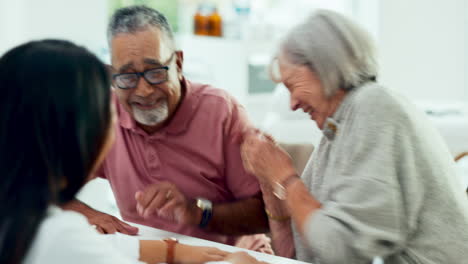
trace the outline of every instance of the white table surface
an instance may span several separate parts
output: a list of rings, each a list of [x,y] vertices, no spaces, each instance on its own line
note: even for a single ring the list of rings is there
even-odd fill
[[[248,252],[252,256],[259,260],[267,262],[273,264],[294,264],[307,263],[287,258],[280,257],[253,251],[231,246],[220,243],[215,242],[183,235],[162,230],[138,224],[132,223],[128,223],[139,228],[138,238],[142,240],[158,240],[169,237],[173,237],[178,239],[182,243],[190,245],[201,246],[207,246],[219,248],[219,249],[230,252],[243,251]]]

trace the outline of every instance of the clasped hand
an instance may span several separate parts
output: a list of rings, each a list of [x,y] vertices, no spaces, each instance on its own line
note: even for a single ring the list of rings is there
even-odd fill
[[[169,182],[162,182],[151,185],[144,190],[136,192],[135,197],[137,203],[136,208],[138,214],[144,218],[148,218],[155,215],[162,218],[172,221],[184,224],[190,224],[194,225],[199,223],[201,214],[199,215],[198,209],[195,205],[195,203],[187,199],[179,190],[175,185]]]
[[[260,182],[269,182],[267,183],[282,182],[287,177],[296,173],[290,157],[275,141],[272,137],[257,130],[248,132],[244,135],[243,142],[241,146],[241,155],[244,167],[249,172],[257,176]]]

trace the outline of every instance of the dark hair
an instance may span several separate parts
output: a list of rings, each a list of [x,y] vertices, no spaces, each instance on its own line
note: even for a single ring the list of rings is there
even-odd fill
[[[126,7],[119,9],[115,12],[111,18],[108,26],[107,33],[108,41],[110,42],[114,36],[120,33],[134,33],[145,29],[149,26],[155,27],[166,33],[170,41],[173,41],[173,33],[171,27],[166,18],[163,14],[156,10],[146,6],[140,5],[132,6]]]
[[[55,40],[45,40],[26,43],[7,52],[0,60],[0,202],[0,263],[20,263],[26,254],[34,238],[40,224],[46,215],[50,204],[61,205],[72,200],[79,189],[83,186],[95,163],[105,142],[111,121],[110,102],[110,82],[106,68],[96,57],[85,49],[67,41]]]

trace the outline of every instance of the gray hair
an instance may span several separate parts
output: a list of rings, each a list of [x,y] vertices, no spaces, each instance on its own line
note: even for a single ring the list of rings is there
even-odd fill
[[[167,36],[173,46],[174,42],[173,32],[171,27],[166,18],[163,14],[156,10],[146,6],[130,6],[119,9],[113,14],[108,25],[107,34],[109,44],[114,36],[121,33],[133,33],[144,30],[148,29],[150,27],[155,27],[161,30]]]
[[[321,82],[325,93],[328,97],[332,96],[340,89],[349,90],[362,84],[370,80],[375,80],[377,72],[377,65],[373,43],[368,33],[346,17],[336,12],[328,10],[316,10],[305,22],[296,26],[287,34],[280,47],[283,53],[292,64],[299,65],[306,65],[315,73]]]

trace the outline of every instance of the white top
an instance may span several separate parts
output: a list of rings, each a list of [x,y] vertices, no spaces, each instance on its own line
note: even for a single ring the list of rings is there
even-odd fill
[[[139,240],[156,240],[168,237],[173,237],[178,238],[181,243],[197,246],[206,246],[215,247],[230,252],[243,251],[247,252],[257,259],[271,263],[292,264],[305,263],[296,260],[284,258],[234,247],[227,245],[192,237],[186,236],[133,223],[130,224],[139,228],[139,235],[134,237],[125,235],[118,233],[111,235],[101,235],[89,224],[84,216],[78,213],[71,211],[64,211],[55,206],[51,206],[48,211],[48,215],[40,226],[34,242],[31,247],[24,260],[23,264],[61,264],[65,263],[70,264],[102,264],[106,263],[119,264],[133,264],[142,263],[137,260],[139,257]],[[229,262],[223,261],[217,262],[207,262],[210,264],[229,264]]]
[[[71,264],[80,264],[84,263],[95,264],[113,263],[114,264],[130,264],[143,263],[138,261],[139,255],[139,241],[136,237],[132,237],[120,234],[111,236],[105,235],[100,235],[93,227],[89,225],[85,217],[78,213],[70,211],[64,211],[55,206],[51,206],[48,211],[48,215],[41,224],[35,239],[23,262],[25,264],[60,264],[64,263]]]

